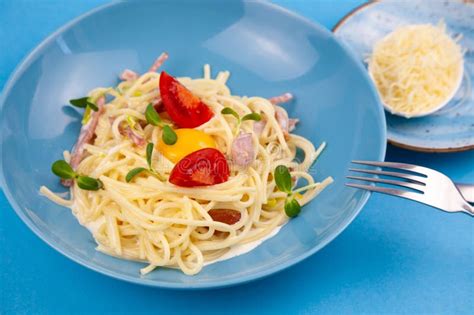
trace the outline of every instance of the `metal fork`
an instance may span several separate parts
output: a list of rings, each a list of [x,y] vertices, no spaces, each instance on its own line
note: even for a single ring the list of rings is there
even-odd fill
[[[388,162],[362,161],[352,161],[352,163],[385,168],[395,169],[412,172],[406,173],[372,169],[360,169],[350,168],[349,171],[391,177],[396,179],[390,179],[378,177],[347,176],[348,179],[386,184],[401,187],[409,188],[409,190],[384,187],[373,185],[367,185],[352,183],[346,183],[347,186],[377,192],[409,199],[432,206],[439,209],[449,212],[464,212],[474,216],[474,207],[469,204],[466,200],[474,201],[474,185],[466,185],[460,184],[457,186],[445,175],[437,171],[424,167],[409,164]],[[461,195],[461,190],[465,195]]]

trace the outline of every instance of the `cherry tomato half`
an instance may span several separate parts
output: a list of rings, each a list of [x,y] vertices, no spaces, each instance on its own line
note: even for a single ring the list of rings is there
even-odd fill
[[[176,164],[171,172],[169,180],[172,183],[178,186],[184,187],[207,186],[223,183],[229,179],[230,171],[225,157],[219,150],[212,148],[205,148],[189,154],[183,158]]]
[[[163,71],[160,76],[159,87],[162,101],[167,112],[172,120],[181,128],[194,128],[203,124],[211,119],[214,115],[210,108],[196,96],[173,77]]]

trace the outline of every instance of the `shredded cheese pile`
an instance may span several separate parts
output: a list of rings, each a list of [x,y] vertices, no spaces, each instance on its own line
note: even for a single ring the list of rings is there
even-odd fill
[[[376,44],[368,61],[369,65],[369,72],[376,85],[383,102],[393,113],[400,114],[408,118],[416,116],[433,111],[452,97],[456,90],[462,77],[463,69],[463,52],[457,42],[460,38],[452,39],[446,32],[445,23],[440,23],[436,26],[429,24],[403,26],[390,33]]]

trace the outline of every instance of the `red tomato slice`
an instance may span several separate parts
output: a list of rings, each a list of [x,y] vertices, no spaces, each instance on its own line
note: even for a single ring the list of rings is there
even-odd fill
[[[230,173],[228,164],[224,155],[219,150],[212,148],[205,148],[191,153],[183,158],[176,164],[171,172],[169,180],[172,183],[178,186],[184,187],[207,186],[222,183],[228,180]]]
[[[210,120],[214,114],[209,107],[190,91],[176,80],[176,79],[163,71],[160,76],[160,80],[159,87],[162,101],[166,110],[173,121],[181,128],[194,128],[199,126]]]
[[[241,218],[241,214],[239,211],[231,209],[212,209],[208,211],[208,213],[214,221],[225,223],[229,225],[232,225],[238,222]]]

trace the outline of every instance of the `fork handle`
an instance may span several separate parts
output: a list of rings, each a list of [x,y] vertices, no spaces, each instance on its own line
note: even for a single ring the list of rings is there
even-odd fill
[[[474,203],[474,185],[469,184],[465,184],[455,183],[456,186],[465,200],[470,203]]]

